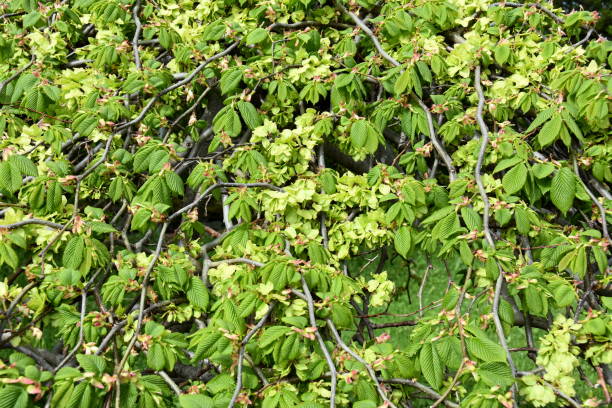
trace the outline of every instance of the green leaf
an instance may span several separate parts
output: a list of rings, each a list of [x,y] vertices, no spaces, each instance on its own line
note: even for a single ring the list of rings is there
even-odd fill
[[[10,385],[5,385],[0,391],[0,408],[26,408],[28,405],[28,395],[25,389],[21,387]]]
[[[242,79],[243,73],[242,69],[238,68],[234,68],[226,71],[222,75],[220,81],[220,86],[221,90],[224,95],[229,93],[237,88],[240,83]]]
[[[263,28],[256,28],[247,35],[246,42],[247,44],[251,45],[259,43],[265,40],[268,36],[268,31]]]
[[[409,228],[405,226],[401,226],[398,230],[395,235],[394,244],[396,250],[401,256],[405,258],[410,250],[411,246],[411,233]]]
[[[84,251],[84,241],[81,236],[77,235],[72,237],[68,242],[64,250],[62,261],[63,266],[67,268],[74,269],[78,269],[83,259]]]
[[[165,180],[168,187],[172,192],[180,196],[184,195],[184,186],[182,178],[178,174],[173,171],[165,172]]]
[[[507,364],[500,362],[488,362],[478,365],[478,371],[479,375],[483,382],[491,387],[498,386],[508,387],[514,383],[514,379],[511,372],[510,368]]]
[[[422,346],[419,356],[419,360],[423,376],[434,389],[438,389],[441,387],[443,378],[443,366],[436,349],[429,341]]]
[[[262,125],[262,121],[260,115],[255,107],[252,103],[243,101],[239,101],[237,104],[238,109],[246,125],[252,130]]]
[[[186,296],[190,304],[191,304],[202,310],[206,310],[209,303],[209,295],[208,290],[204,284],[199,277],[192,276],[190,280],[189,286],[186,292]]]
[[[561,117],[559,115],[555,115],[554,117],[543,126],[538,135],[538,141],[543,148],[554,142],[559,135],[560,131],[561,131],[562,121]]]
[[[31,27],[37,24],[38,22],[42,17],[40,13],[36,11],[33,11],[23,17],[23,27],[26,28]]]
[[[404,91],[411,88],[411,83],[412,79],[411,70],[407,69],[402,72],[398,77],[395,83],[394,88],[394,92],[396,96],[403,95]]]
[[[504,188],[508,194],[513,194],[521,190],[525,183],[527,178],[528,171],[526,166],[522,163],[515,166],[505,174],[502,181]]]
[[[469,338],[466,338],[466,344],[469,354],[481,360],[488,362],[506,362],[506,356],[502,347],[485,337],[473,337]]]
[[[478,231],[482,230],[482,217],[471,207],[462,207],[460,211],[463,220],[468,229],[471,231],[477,230]]]
[[[179,403],[181,408],[215,408],[215,405],[213,401],[210,397],[200,394],[181,394],[179,397]]]
[[[149,210],[144,208],[140,208],[134,215],[132,219],[131,228],[133,230],[142,230],[147,224],[153,213]]]
[[[552,108],[548,108],[547,110],[541,111],[530,125],[525,132],[525,133],[529,133],[536,129],[538,127],[542,125],[542,124],[550,119],[553,113],[553,109]]]
[[[508,59],[510,55],[510,49],[508,45],[497,45],[494,52],[496,61],[499,65],[503,65]]]
[[[9,157],[9,163],[14,167],[19,170],[22,175],[36,177],[38,174],[37,168],[34,164],[31,159],[21,155],[13,155]]]
[[[539,179],[541,179],[545,178],[553,172],[555,168],[553,164],[549,163],[539,163],[532,166],[531,171],[534,176]]]
[[[576,296],[575,292],[572,287],[566,284],[561,284],[552,289],[553,296],[558,307],[565,307],[569,306],[575,302]]]
[[[77,354],[76,358],[80,365],[85,371],[94,373],[98,375],[102,375],[106,368],[106,362],[103,357],[95,355],[91,355]]]
[[[527,235],[531,229],[531,223],[529,219],[529,216],[526,210],[520,207],[515,207],[514,212],[516,226],[518,231],[523,235]]]
[[[156,370],[162,370],[164,367],[166,362],[165,359],[163,347],[158,343],[154,342],[150,347],[147,353],[147,364],[151,369]]]
[[[277,339],[291,331],[290,327],[284,326],[272,326],[267,328],[260,337],[258,342],[260,348],[265,348],[267,347],[277,340]]]
[[[368,132],[366,120],[358,120],[352,124],[350,134],[352,145],[356,148],[360,148],[364,146],[367,140],[368,136]]]
[[[576,192],[576,181],[574,173],[568,168],[564,167],[559,170],[553,179],[550,190],[550,197],[553,204],[565,215],[572,206]]]

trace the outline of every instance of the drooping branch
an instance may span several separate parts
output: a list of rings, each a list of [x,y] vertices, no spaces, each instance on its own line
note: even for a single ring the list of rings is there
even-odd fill
[[[478,64],[475,69],[475,73],[474,82],[476,91],[478,95],[478,103],[476,117],[481,133],[481,145],[475,170],[475,177],[484,207],[483,212],[483,229],[486,241],[491,249],[495,249],[495,244],[489,226],[489,216],[490,206],[488,196],[481,177],[481,171],[489,140],[489,132],[483,116],[483,111],[485,99],[481,84],[481,68]],[[493,317],[499,341],[506,354],[509,365],[513,376],[516,377],[516,367],[508,347],[502,324],[499,315],[499,307],[504,279],[504,272],[498,261],[497,263],[499,275],[496,282],[492,312]],[[513,394],[516,394],[516,386],[513,384]],[[516,399],[513,398],[513,404],[516,405]]]
[[[228,405],[228,408],[233,408],[235,404],[240,392],[242,388],[242,378],[243,364],[245,356],[247,344],[250,340],[263,326],[266,322],[270,316],[275,307],[275,303],[271,303],[266,313],[257,323],[246,335],[241,342],[240,347],[236,373],[236,385],[231,399]]]

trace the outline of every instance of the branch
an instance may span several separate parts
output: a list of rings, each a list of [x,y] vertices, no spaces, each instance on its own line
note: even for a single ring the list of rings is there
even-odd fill
[[[32,66],[36,59],[36,56],[32,53],[30,62],[26,64],[26,65],[19,69],[12,75],[7,79],[4,81],[0,83],[0,95],[1,95],[6,85],[7,85],[14,80],[19,76],[26,70],[31,66]]]
[[[368,373],[375,384],[378,392],[381,397],[385,403],[385,406],[388,406],[392,408],[397,408],[393,402],[387,397],[386,393],[383,389],[373,369],[370,364],[369,364],[349,347],[344,343],[340,336],[331,319],[327,319],[326,321],[336,341],[340,347],[359,362],[365,366]]]
[[[142,71],[142,66],[140,58],[139,49],[138,51],[139,43],[139,39],[142,29],[142,25],[138,15],[140,11],[141,0],[136,0],[136,4],[134,6],[132,11],[132,15],[136,25],[136,28],[132,42],[133,53],[136,66],[138,70]]]
[[[481,171],[488,143],[489,137],[488,129],[483,117],[483,110],[485,99],[481,84],[481,66],[477,65],[475,71],[475,88],[478,95],[478,105],[476,115],[477,121],[480,128],[482,140],[475,171],[475,176],[484,207],[483,222],[483,228],[487,244],[494,250],[495,246],[489,227],[489,216],[490,206],[488,198],[481,176]],[[499,274],[496,282],[492,312],[493,318],[500,344],[505,351],[507,358],[513,377],[516,377],[516,367],[508,347],[499,315],[499,309],[500,297],[504,280],[504,272],[499,263],[497,263]],[[516,385],[513,385],[513,395],[516,395]],[[512,404],[516,405],[515,400]]]
[[[433,119],[427,106],[417,95],[412,92],[411,95],[423,110],[426,116],[431,140],[439,156],[441,157],[449,171],[449,177],[451,182],[456,179],[456,170],[449,155],[448,154],[437,137],[433,123]],[[365,23],[365,22],[352,12],[347,10],[341,3],[336,2],[343,12],[347,14],[355,23],[358,27],[362,29],[371,40],[380,55],[394,66],[401,66],[401,64],[386,52],[383,48],[380,42],[376,36]]]
[[[34,219],[30,219],[24,220],[11,224],[0,225],[0,230],[5,229],[9,230],[18,228],[27,225],[36,224],[45,226],[50,227],[56,229],[62,229],[65,225],[55,223],[47,220],[32,218]]]
[[[418,382],[407,379],[399,378],[395,378],[387,379],[379,378],[379,381],[383,383],[407,385],[411,387],[415,388],[432,397],[438,399],[442,396],[432,389]],[[450,401],[446,400],[442,402],[447,406],[451,408],[459,408],[459,405]]]
[[[314,334],[317,339],[319,346],[322,351],[331,374],[330,395],[330,408],[335,408],[336,401],[337,371],[332,358],[318,329],[314,312],[314,302],[307,283],[303,276],[301,277],[304,294],[302,294],[295,290],[292,290],[292,293],[296,294],[304,300],[306,301],[308,306],[309,320],[311,327],[316,329]]]
[[[115,369],[116,375],[119,375],[123,369],[133,347],[140,332],[142,325],[144,313],[144,306],[149,277],[153,269],[155,264],[160,256],[165,233],[169,224],[167,222],[163,224],[159,237],[156,250],[148,266],[144,276],[140,295],[138,319],[136,328],[128,345],[121,361]]]
[[[178,386],[170,377],[165,371],[161,370],[157,372],[160,376],[170,387],[175,393],[179,397],[182,393],[179,387]]]
[[[200,72],[210,63],[229,54],[232,50],[238,46],[239,42],[238,40],[224,50],[207,59],[203,62],[186,77],[182,80],[162,90],[151,99],[136,118],[119,126],[117,129],[125,129],[138,123],[143,120],[147,112],[152,108],[156,101],[164,95],[178,88],[191,82],[199,72]]]
[[[583,181],[580,174],[577,161],[575,157],[573,157],[573,166],[574,172],[588,195],[593,203],[598,208],[600,215],[601,219],[600,223],[602,227],[602,232],[604,237],[610,242],[610,237],[608,233],[607,223],[606,216],[606,211],[605,209],[598,199]]]
[[[251,330],[249,331],[241,342],[241,346],[240,348],[237,369],[237,377],[235,390],[229,403],[227,408],[233,408],[241,390],[242,386],[242,375],[243,363],[245,355],[246,346],[249,341],[265,323],[271,314],[274,308],[275,303],[271,303],[267,312]]]
[[[209,187],[190,204],[178,210],[174,213],[168,217],[168,222],[172,221],[173,219],[197,206],[207,195],[217,188],[224,187],[246,187],[244,188],[255,187],[266,188],[281,192],[285,191],[281,188],[268,183],[218,183]]]
[[[524,3],[506,2],[497,2],[499,3],[494,3],[489,7],[512,7],[516,8],[527,7],[533,7],[538,9],[542,11],[550,17],[559,24],[564,24],[564,19],[558,16],[544,6],[538,3],[530,3],[522,4]]]

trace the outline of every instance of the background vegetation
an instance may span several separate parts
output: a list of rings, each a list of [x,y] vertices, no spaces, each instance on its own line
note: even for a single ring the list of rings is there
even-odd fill
[[[484,0],[337,0],[92,0],[56,1],[13,0],[0,2],[0,392],[0,408],[19,407],[304,407],[595,407],[610,404],[612,342],[609,221],[612,215],[610,113],[612,43],[606,39],[609,15],[592,4],[582,11],[574,2],[495,2]]]

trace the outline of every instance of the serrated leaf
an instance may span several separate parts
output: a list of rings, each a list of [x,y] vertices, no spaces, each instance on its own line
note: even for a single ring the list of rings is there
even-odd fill
[[[405,226],[401,226],[397,231],[395,235],[394,241],[394,245],[396,250],[401,256],[405,258],[410,250],[411,246],[411,233],[409,228]]]
[[[547,163],[539,163],[532,166],[531,171],[534,176],[539,179],[543,179],[549,175],[553,172],[555,168],[553,164]]]
[[[165,180],[168,187],[172,192],[180,196],[184,195],[184,184],[182,178],[178,174],[173,171],[169,171],[165,173]]]
[[[186,292],[186,296],[190,304],[191,304],[202,310],[206,310],[209,303],[209,295],[208,290],[204,284],[199,277],[192,276],[190,280],[189,286]]]
[[[368,131],[367,127],[366,120],[358,120],[352,124],[350,132],[351,142],[355,148],[359,148],[363,147],[366,143],[368,136]]]
[[[265,40],[268,36],[268,32],[264,28],[260,28],[260,27],[255,29],[249,33],[246,39],[246,43],[250,45],[256,44],[261,42]]]
[[[262,334],[259,339],[258,343],[260,348],[266,348],[282,336],[291,331],[290,327],[284,326],[271,326],[266,329]]]
[[[21,155],[13,155],[9,157],[9,163],[16,168],[17,168],[22,175],[34,177],[38,175],[37,167],[34,164],[31,159]]]
[[[552,143],[556,140],[560,133],[562,124],[562,120],[560,116],[556,115],[544,125],[538,134],[538,141],[541,146],[545,147]]]
[[[474,337],[470,338],[466,338],[466,344],[469,354],[481,360],[489,362],[506,362],[506,356],[502,347],[485,337]]]
[[[496,62],[500,65],[502,65],[507,61],[509,56],[510,56],[510,49],[508,45],[499,45],[495,47],[495,52],[494,50],[495,58]]]
[[[465,224],[470,231],[478,230],[479,232],[482,228],[482,217],[471,207],[462,207],[460,211],[463,220]]]
[[[103,357],[95,355],[91,355],[77,354],[76,358],[80,365],[85,371],[94,373],[98,375],[102,375],[106,368],[106,362]]]
[[[228,70],[223,73],[219,82],[221,90],[224,95],[232,91],[237,88],[242,79],[243,73],[240,68],[233,68],[235,69]]]
[[[531,228],[531,225],[527,211],[527,210],[517,206],[514,210],[515,221],[517,229],[521,234],[526,235],[528,234]]]
[[[550,191],[550,197],[553,204],[564,214],[572,207],[576,191],[576,181],[574,173],[568,168],[564,167],[559,170],[552,181]]]
[[[402,72],[398,77],[395,83],[394,88],[394,92],[396,96],[400,96],[405,91],[412,88],[411,83],[412,79],[411,70],[407,69]]]
[[[181,394],[179,397],[179,403],[181,408],[214,408],[215,404],[211,398],[205,395],[199,394]]]
[[[72,237],[68,242],[64,250],[62,261],[63,266],[67,268],[74,269],[78,269],[83,259],[84,244],[84,240],[81,236],[77,235]]]
[[[28,395],[25,388],[19,387],[12,385],[5,385],[0,391],[0,408],[26,408],[28,405]]]
[[[510,368],[507,364],[500,362],[486,362],[478,366],[478,372],[483,382],[490,386],[501,386],[506,387],[512,385],[514,381]]]
[[[157,371],[163,369],[165,365],[165,358],[163,348],[158,342],[154,342],[150,347],[147,353],[147,365],[152,369]]]
[[[504,176],[502,180],[502,184],[504,188],[508,194],[513,194],[521,190],[525,183],[527,178],[528,171],[526,166],[522,163],[515,166],[507,172]]]
[[[547,121],[551,118],[553,111],[552,107],[547,109],[543,111],[541,111],[530,125],[525,132],[526,133],[530,133],[545,122]]]
[[[244,101],[239,101],[237,104],[238,109],[246,125],[252,130],[262,125],[262,122],[260,114],[252,103]]]
[[[571,286],[565,284],[561,284],[552,289],[553,296],[558,307],[565,307],[569,306],[575,302],[576,296],[575,292]]]
[[[86,224],[88,224],[92,230],[93,231],[99,233],[106,233],[117,232],[117,230],[111,225],[103,222],[97,221],[90,221]]]
[[[423,376],[434,389],[439,389],[442,384],[443,376],[443,367],[437,351],[430,342],[423,344],[419,356],[419,360]]]

